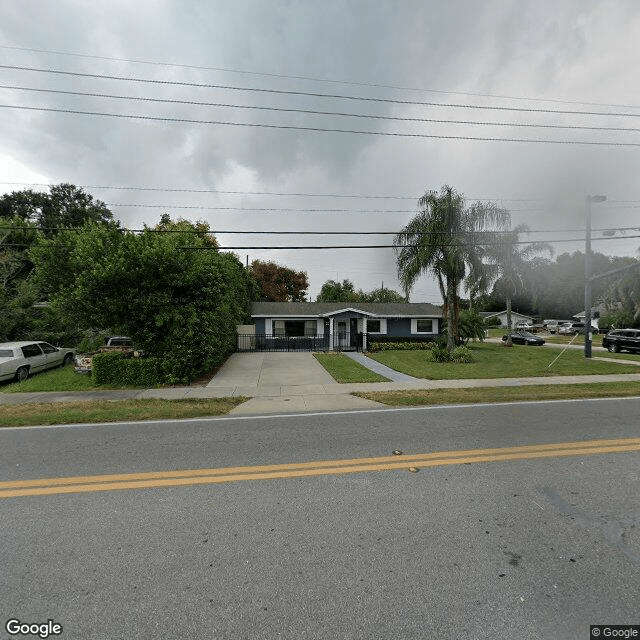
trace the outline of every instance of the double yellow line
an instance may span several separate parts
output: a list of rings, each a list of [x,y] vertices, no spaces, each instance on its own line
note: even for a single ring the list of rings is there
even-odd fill
[[[224,468],[68,477],[0,482],[0,498],[25,496],[185,486],[234,482],[245,480],[261,480],[404,469],[411,467],[420,468],[459,464],[588,455],[622,452],[640,451],[640,437],[611,440],[599,440],[502,448],[439,452],[407,455],[270,465],[230,467]]]

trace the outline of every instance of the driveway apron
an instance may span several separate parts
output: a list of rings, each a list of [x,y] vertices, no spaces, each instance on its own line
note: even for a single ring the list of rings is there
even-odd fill
[[[233,353],[223,367],[209,383],[207,387],[220,387],[253,388],[254,393],[249,395],[254,395],[257,387],[261,391],[274,390],[284,387],[312,387],[317,385],[336,384],[334,380],[309,352],[258,352],[254,353]]]

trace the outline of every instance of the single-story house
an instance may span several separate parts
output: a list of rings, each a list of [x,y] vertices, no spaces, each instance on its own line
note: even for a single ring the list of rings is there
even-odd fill
[[[497,312],[480,312],[479,315],[485,320],[493,318],[498,318],[500,321],[500,326],[507,327],[507,310]],[[514,327],[518,324],[533,324],[533,317],[529,316],[513,311],[511,312],[512,322],[512,327]]]
[[[254,302],[251,317],[254,324],[238,326],[238,350],[266,349],[301,350],[333,350],[366,349],[367,341],[382,336],[407,337],[433,339],[442,331],[442,308],[428,303],[365,303],[273,302]]]

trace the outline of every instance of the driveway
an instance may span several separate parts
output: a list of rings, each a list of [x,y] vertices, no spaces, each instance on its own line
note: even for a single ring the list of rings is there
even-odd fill
[[[244,413],[344,409],[369,408],[380,405],[371,401],[352,396],[334,380],[309,352],[255,352],[232,354],[220,371],[208,383],[207,388],[218,390],[222,395],[249,396],[254,399],[232,410],[232,414]]]
[[[214,377],[207,386],[247,386],[270,387],[313,385],[331,384],[335,381],[317,361],[310,352],[254,352],[250,353],[233,353],[223,367]]]

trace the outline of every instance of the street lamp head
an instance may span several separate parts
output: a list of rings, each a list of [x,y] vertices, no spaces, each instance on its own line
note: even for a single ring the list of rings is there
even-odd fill
[[[607,197],[604,195],[596,195],[592,196],[589,196],[589,200],[594,203],[598,203],[606,201]]]

